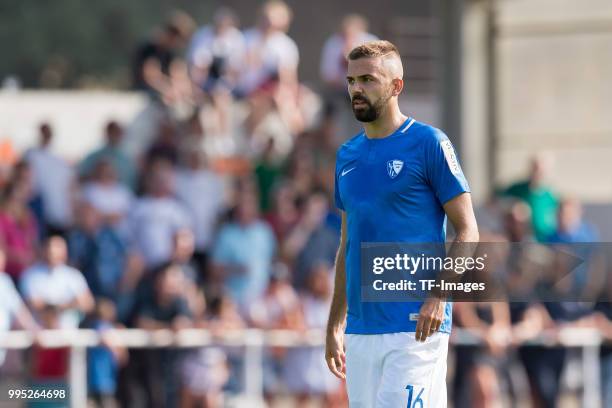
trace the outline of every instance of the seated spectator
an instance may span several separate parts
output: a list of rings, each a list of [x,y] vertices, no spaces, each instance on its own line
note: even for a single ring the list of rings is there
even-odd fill
[[[24,159],[15,164],[12,170],[10,179],[13,183],[29,185],[28,206],[35,218],[38,230],[38,241],[42,240],[45,236],[46,232],[44,228],[45,223],[43,198],[40,192],[35,191],[34,184],[34,174],[32,169],[28,162]]]
[[[200,407],[211,408],[218,408],[223,407],[223,388],[229,379],[230,373],[227,356],[221,349],[214,347],[201,348],[188,355],[184,360],[181,367],[181,387],[180,406],[183,408],[196,408]]]
[[[268,284],[271,265],[276,246],[273,233],[269,226],[259,218],[257,197],[253,194],[243,193],[239,198],[234,219],[221,226],[212,254],[213,270],[213,276],[222,281],[233,301],[238,303],[242,307],[246,307],[250,302],[263,294]]]
[[[73,170],[66,161],[53,153],[50,148],[53,138],[53,132],[50,124],[44,123],[39,127],[40,134],[39,147],[28,150],[25,155],[25,159],[33,171],[34,190],[36,194],[41,194],[45,224],[41,226],[45,228],[47,235],[64,235],[72,222],[72,212],[74,180]]]
[[[161,160],[169,162],[175,167],[179,162],[179,130],[177,127],[176,123],[169,119],[165,119],[160,122],[157,131],[157,135],[152,144],[147,151],[145,157],[145,162],[150,163]]]
[[[184,228],[179,230],[175,233],[173,254],[171,259],[173,264],[180,268],[184,276],[184,287],[183,291],[193,318],[197,320],[202,318],[205,310],[205,298],[204,294],[200,288],[203,282],[201,274],[197,264],[194,261],[194,254],[195,240],[194,235],[191,230]]]
[[[531,397],[535,407],[557,407],[558,399],[561,394],[561,376],[565,366],[567,354],[567,349],[560,346],[551,347],[536,345],[523,345],[518,348],[519,356],[527,374]],[[525,339],[525,332],[531,332],[534,337],[544,331],[553,332],[563,325],[575,318],[570,311],[565,309],[561,303],[552,304],[548,303],[541,304],[535,303],[525,307],[523,319],[513,325],[514,337],[521,340]],[[532,325],[531,329],[524,330],[525,325]]]
[[[184,294],[185,283],[185,279],[184,275],[179,267],[173,264],[168,263],[161,266],[154,272],[153,281],[153,296],[148,297],[146,301],[141,304],[136,312],[136,327],[149,330],[168,329],[173,329],[177,330],[192,326],[192,317],[187,300]]]
[[[611,285],[612,279],[608,279],[602,291],[601,297],[606,300],[598,301],[595,307],[594,322],[594,326],[602,336],[604,343],[601,347],[600,352],[600,364],[602,387],[602,406],[607,407],[612,406],[612,302],[609,301],[612,289]]]
[[[264,294],[249,305],[248,315],[252,326],[263,330],[280,329],[290,329],[299,323],[299,299],[297,294],[290,283],[289,271],[286,265],[278,263],[274,265],[268,286]],[[283,370],[284,358],[288,351],[281,347],[272,347],[267,349],[264,358],[264,393],[269,404],[273,406],[273,398],[282,391]]]
[[[131,235],[136,248],[143,257],[146,267],[151,268],[169,260],[172,255],[174,235],[177,230],[189,226],[191,222],[189,214],[185,207],[173,197],[174,187],[174,176],[172,167],[168,162],[159,160],[151,165],[145,180],[146,188],[146,194],[137,200],[129,217],[129,223]]]
[[[135,327],[147,330],[156,330],[165,329],[178,330],[193,327],[193,318],[184,292],[185,288],[185,278],[180,268],[174,264],[166,263],[157,268],[153,276],[153,294],[138,305],[135,314]],[[146,350],[136,353],[135,358],[143,359],[138,363],[142,365],[146,376],[140,380],[144,381],[148,400],[146,406],[151,407],[162,407],[171,405],[178,397],[180,382],[176,375],[182,352],[171,349],[161,349],[159,350]]]
[[[556,227],[556,215],[558,204],[557,194],[547,185],[547,179],[551,164],[549,156],[539,155],[532,159],[530,171],[527,180],[517,182],[502,191],[502,195],[518,198],[528,204],[531,210],[533,231],[537,240],[540,241],[544,240],[554,232]]]
[[[199,150],[189,150],[186,154],[186,166],[179,168],[176,174],[176,196],[187,208],[191,214],[193,231],[195,235],[195,257],[200,269],[206,268],[211,249],[214,231],[225,204],[226,194],[223,182],[220,176],[208,168],[205,155]]]
[[[569,278],[563,280],[564,285],[559,285],[557,281],[554,282],[555,290],[564,291],[564,293],[577,295],[577,298],[588,299],[594,298],[590,293],[598,293],[605,284],[605,277],[606,271],[600,271],[600,261],[601,256],[593,246],[580,244],[599,241],[595,228],[584,220],[582,216],[582,206],[577,199],[565,198],[560,201],[557,214],[557,230],[548,237],[547,241],[556,244],[578,244],[576,245],[562,245],[562,255],[571,254],[582,261],[576,266],[569,263],[557,263],[551,273],[551,277],[567,276]],[[573,297],[560,295],[560,299]]]
[[[582,216],[582,206],[577,199],[569,198],[564,198],[559,203],[557,214],[557,230],[549,236],[547,241],[555,243],[578,243],[593,242],[597,241],[597,236],[596,232],[592,226],[585,222]]]
[[[181,407],[222,407],[224,388],[230,378],[230,364],[228,360],[226,351],[222,347],[208,346],[189,351],[183,360],[180,367],[181,387]],[[244,327],[244,323],[227,297],[218,294],[213,297],[210,308],[205,308],[206,314],[198,318],[197,327],[206,328],[212,331],[213,335],[226,334],[228,330],[240,329]]]
[[[301,202],[306,201],[312,192],[319,187],[317,185],[316,170],[313,151],[305,146],[301,146],[293,150],[287,161],[286,172],[287,176],[291,181],[297,199]]]
[[[536,302],[518,302],[514,301],[509,304],[510,318],[512,324],[509,338],[514,346],[518,347],[518,354],[527,374],[531,398],[536,407],[550,407],[557,406],[557,399],[561,390],[560,385],[561,374],[565,365],[566,351],[563,347],[534,345],[525,343],[546,332],[550,334],[556,332],[562,325],[573,324],[583,316],[575,307],[579,303],[561,302],[540,303]],[[508,281],[505,288],[517,299],[533,299],[536,294],[533,280],[533,276],[543,276],[541,256],[534,251],[533,238],[531,231],[531,209],[525,202],[515,201],[508,208],[503,220],[506,238],[512,243],[522,243],[523,245],[511,245],[507,247],[508,253],[502,256],[507,262],[504,278]],[[479,386],[491,389],[495,383],[489,378]],[[479,400],[488,396],[478,395]]]
[[[327,191],[332,192],[334,190],[336,152],[338,146],[335,140],[339,133],[337,123],[338,117],[336,109],[330,103],[324,107],[320,125],[312,131],[301,135],[301,138],[308,139],[307,142],[313,153],[313,159],[317,184]]]
[[[211,330],[214,335],[221,335],[225,334],[229,331],[242,329],[246,327],[246,323],[238,310],[237,304],[232,299],[229,295],[221,291],[212,295],[207,311],[205,320],[200,322],[200,326]]]
[[[299,103],[301,91],[298,80],[298,71],[299,51],[296,44],[286,33],[291,22],[292,14],[287,4],[279,0],[270,0],[262,5],[257,25],[253,28],[245,31],[246,57],[240,81],[239,94],[249,97],[250,107],[250,115],[247,121],[247,134],[255,133],[258,126],[271,111],[276,111],[291,135],[298,134],[304,127],[304,116]]]
[[[240,72],[244,64],[245,50],[245,44],[243,34],[237,29],[237,19],[234,13],[226,8],[221,8],[215,12],[213,19],[213,25],[200,28],[193,36],[188,51],[188,59],[190,66],[190,77],[197,87],[203,91],[203,96],[210,99],[214,107],[217,125],[216,133],[226,136],[229,131],[229,112],[232,94],[236,87]]]
[[[279,262],[272,267],[272,272],[268,286],[266,290],[261,297],[250,303],[248,311],[248,315],[251,326],[265,330],[274,329],[287,329],[292,328],[296,320],[296,314],[299,307],[299,298],[290,283],[290,274],[286,265]]]
[[[243,35],[237,27],[238,23],[236,15],[230,8],[219,8],[213,16],[213,24],[202,27],[196,31],[192,37],[188,50],[188,57],[192,79],[197,84],[207,93],[211,93],[219,87],[227,91],[233,90],[244,62],[245,44]]]
[[[38,326],[31,315],[29,311],[23,302],[13,283],[10,276],[4,272],[6,261],[6,256],[4,252],[0,250],[0,299],[2,299],[2,305],[0,308],[0,338],[3,332],[10,330],[13,327],[29,330],[37,330]],[[5,356],[5,351],[0,348],[0,367],[2,366]]]
[[[297,201],[295,193],[291,184],[288,180],[277,184],[271,193],[272,197],[271,210],[265,215],[265,219],[272,228],[276,236],[277,242],[282,243],[299,220],[299,212],[297,206]]]
[[[283,258],[293,262],[295,267],[294,280],[294,285],[299,288],[304,288],[308,279],[307,274],[315,264],[322,262],[333,264],[339,239],[338,232],[326,223],[327,216],[330,211],[328,196],[321,192],[315,192],[307,199],[304,210],[299,221],[288,235],[282,247]]]
[[[124,185],[119,183],[115,169],[109,160],[101,160],[96,164],[91,181],[86,183],[82,188],[81,193],[81,199],[90,204],[103,218],[105,224],[120,226],[131,208],[134,198],[132,192]]]
[[[135,53],[132,71],[132,85],[134,89],[147,92],[153,100],[171,102],[173,90],[173,84],[170,76],[172,65],[177,59],[177,50],[184,46],[193,29],[193,22],[189,16],[183,13],[177,13],[168,20],[163,28],[156,33],[153,37],[139,45]]]
[[[24,178],[11,181],[2,192],[2,201],[0,205],[0,248],[6,255],[6,271],[15,281],[19,279],[24,269],[31,265],[36,259],[37,244],[39,235],[36,220],[34,215],[28,206],[30,195],[30,186]]]
[[[68,386],[69,363],[70,351],[70,347],[61,347],[47,348],[35,343],[32,348],[31,353],[31,362],[30,383],[29,387],[36,388],[46,388],[63,389],[67,390]],[[38,309],[37,313],[37,317],[43,329],[52,330],[64,329],[66,328],[62,322],[62,306],[49,304],[45,304],[44,307]]]
[[[81,203],[77,210],[77,225],[68,235],[68,243],[70,264],[77,269],[81,270],[94,296],[107,298],[115,302],[120,321],[126,319],[134,300],[136,286],[142,274],[142,268],[136,254],[129,251],[126,243],[114,228],[103,224],[101,216],[93,207],[86,203]]]
[[[260,193],[260,210],[265,213],[270,210],[272,197],[272,189],[281,177],[283,170],[283,160],[274,153],[274,139],[269,139],[266,147],[262,153],[260,158],[254,163],[254,174],[257,180],[258,189]]]
[[[352,49],[361,44],[367,42],[377,40],[377,37],[367,32],[368,26],[368,22],[363,16],[356,14],[348,14],[342,20],[339,32],[334,34],[326,40],[322,52],[320,62],[320,75],[326,85],[332,90],[336,92],[341,92],[346,100],[346,74],[348,66],[347,56]]]
[[[39,320],[46,316],[54,322],[57,317],[58,328],[77,328],[82,316],[92,310],[94,303],[91,293],[81,272],[67,265],[67,248],[66,241],[58,236],[51,236],[44,243],[42,259],[24,272],[19,283],[21,293],[35,316]]]
[[[347,406],[342,400],[340,381],[330,373],[325,362],[323,345],[315,347],[302,347],[289,349],[284,366],[283,377],[289,391],[298,396],[298,406],[305,407],[316,398],[322,399],[324,407],[336,407]],[[308,330],[314,329],[322,330],[326,327],[333,289],[330,271],[332,265],[324,262],[312,267],[305,286],[305,290],[301,293],[298,311],[299,317],[294,320],[293,329]]]
[[[124,130],[118,122],[110,121],[105,128],[105,134],[106,144],[100,148],[88,154],[78,167],[79,178],[86,180],[93,176],[96,168],[101,161],[109,162],[116,172],[118,176],[118,180],[125,186],[131,189],[135,189],[135,170],[134,165],[125,152],[121,148],[124,134]]]
[[[127,362],[128,355],[125,347],[116,345],[110,330],[122,327],[116,324],[116,312],[114,304],[111,300],[97,297],[94,315],[85,321],[83,327],[96,330],[101,336],[101,345],[87,349],[87,373],[89,402],[91,406],[102,408],[116,406],[115,393],[117,389],[118,371],[119,367]]]
[[[242,69],[241,88],[243,93],[247,95],[253,92],[269,88],[277,84],[297,86],[297,70],[299,58],[299,53],[296,43],[286,34],[292,17],[290,9],[284,2],[277,0],[265,2],[261,9],[257,26],[245,31],[246,51],[246,64]]]
[[[457,346],[456,370],[463,375],[456,375],[454,381],[455,399],[457,407],[477,407],[488,408],[501,407],[502,395],[501,381],[503,377],[503,372],[507,370],[507,350],[511,340],[511,326],[510,311],[507,303],[502,302],[486,303],[474,303],[460,302],[455,305],[454,315],[457,321],[458,325],[481,340],[483,345]]]
[[[211,295],[206,317],[199,325],[210,330],[213,336],[223,336],[237,330],[241,331],[246,328],[246,324],[238,309],[237,305],[227,293],[226,294],[221,288],[218,292]],[[240,350],[234,347],[222,347],[221,349],[227,357],[230,370],[229,378],[224,382],[224,391],[229,392],[237,392],[244,389],[244,380],[243,376],[244,368],[244,353]],[[217,381],[221,379],[216,377],[214,385],[221,386]]]

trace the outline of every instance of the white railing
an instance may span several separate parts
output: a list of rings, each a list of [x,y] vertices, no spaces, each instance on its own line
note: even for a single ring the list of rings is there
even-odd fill
[[[282,330],[263,330],[251,329],[229,331],[219,334],[203,329],[183,329],[179,331],[164,330],[150,331],[138,329],[120,329],[107,331],[105,335],[110,334],[115,344],[130,348],[189,348],[213,345],[243,347],[245,358],[244,370],[245,386],[245,396],[253,400],[261,401],[263,394],[263,348],[270,346],[295,347],[315,347],[324,345],[324,332],[317,330],[298,332]],[[86,407],[87,401],[86,348],[100,345],[101,337],[97,331],[86,329],[78,330],[44,330],[35,334],[25,331],[11,331],[0,334],[0,349],[27,349],[35,343],[43,347],[70,347],[70,366],[69,383],[71,407]],[[582,406],[595,408],[601,406],[599,351],[602,341],[601,335],[597,330],[586,328],[566,328],[554,333],[545,331],[538,337],[524,344],[527,345],[556,346],[580,348],[582,352],[583,385]],[[450,344],[459,345],[476,345],[482,343],[479,338],[464,330],[454,328]]]

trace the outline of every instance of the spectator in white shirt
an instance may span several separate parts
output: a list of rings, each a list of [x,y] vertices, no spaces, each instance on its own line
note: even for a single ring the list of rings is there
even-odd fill
[[[283,2],[276,0],[270,0],[263,5],[257,26],[250,29],[245,32],[247,58],[242,81],[243,91],[248,94],[276,82],[291,84],[297,84],[297,70],[299,59],[299,52],[296,43],[286,34],[292,17],[291,9]]]
[[[194,33],[188,51],[188,58],[192,79],[204,90],[209,93],[217,86],[226,87],[231,90],[233,87],[244,62],[245,52],[245,40],[243,35],[237,27],[237,19],[232,10],[225,8],[220,8],[214,15],[213,24],[204,26]]]
[[[347,56],[352,49],[360,44],[378,39],[377,37],[367,32],[368,24],[365,18],[357,14],[349,14],[343,18],[340,31],[334,34],[326,41],[322,52],[320,66],[320,73],[322,78],[326,85],[335,90],[340,90],[346,94],[346,75],[348,63]]]
[[[212,276],[222,282],[224,288],[230,296],[243,310],[254,300],[260,297],[264,292],[268,284],[272,263],[276,250],[276,241],[273,233],[268,224],[259,217],[257,196],[248,192],[243,192],[239,197],[233,220],[224,224],[220,229],[212,252]]]
[[[215,227],[219,216],[224,207],[224,201],[226,194],[223,182],[218,174],[208,168],[204,154],[199,150],[190,150],[186,155],[186,166],[177,170],[176,181],[176,195],[185,205],[190,210],[193,221],[193,228],[195,236],[196,257],[200,259],[205,258],[209,252]]]
[[[122,221],[129,211],[134,199],[133,195],[127,187],[119,182],[116,171],[111,161],[104,159],[96,163],[93,180],[85,184],[82,189],[82,199],[98,211],[103,218],[105,223],[115,225]]]
[[[241,80],[240,94],[248,97],[250,114],[246,121],[246,127],[249,134],[256,133],[259,125],[274,114],[278,114],[280,122],[287,127],[287,132],[293,136],[299,133],[304,129],[305,115],[299,100],[309,93],[299,86],[298,75],[299,52],[296,44],[287,34],[292,15],[290,8],[281,0],[271,0],[263,4],[257,26],[245,31],[246,47],[246,61]]]
[[[42,313],[49,307],[60,311],[60,328],[77,328],[82,316],[92,310],[94,301],[87,284],[81,272],[67,265],[67,246],[65,240],[58,236],[52,236],[45,241],[42,261],[32,266],[25,271],[19,283],[21,292],[27,303],[34,312],[35,316],[40,319]]]
[[[13,283],[10,276],[4,272],[6,257],[4,252],[0,251],[0,337],[5,332],[11,329],[16,322],[18,327],[31,330],[36,330],[37,326],[32,317],[29,311],[23,302]],[[0,367],[4,361],[5,351],[0,348]]]
[[[129,217],[129,224],[133,242],[143,258],[147,267],[152,268],[171,259],[174,243],[174,235],[177,230],[191,226],[191,220],[187,209],[178,201],[174,197],[174,174],[172,166],[166,160],[156,160],[150,167],[147,173],[146,184],[146,195],[137,200]]]
[[[78,167],[79,177],[86,180],[90,178],[95,170],[100,161],[105,160],[110,162],[117,173],[119,181],[131,189],[135,188],[136,174],[136,170],[133,162],[128,156],[123,148],[124,136],[124,129],[118,122],[111,120],[105,125],[105,145],[93,151],[89,154],[79,163]]]
[[[221,8],[215,13],[213,25],[204,26],[194,34],[188,52],[188,60],[190,68],[190,75],[197,88],[203,91],[201,95],[205,101],[209,98],[214,109],[210,111],[216,118],[209,114],[207,119],[208,123],[215,119],[216,129],[210,129],[221,135],[227,136],[230,129],[229,116],[232,99],[232,93],[235,89],[245,58],[245,43],[244,36],[237,27],[237,19],[234,13],[226,8]]]
[[[51,126],[47,123],[43,123],[39,128],[40,133],[39,146],[31,149],[26,153],[25,158],[33,170],[35,191],[41,195],[43,202],[43,211],[48,234],[64,234],[72,222],[72,215],[74,171],[63,159],[51,152],[50,146],[53,138],[53,132]]]

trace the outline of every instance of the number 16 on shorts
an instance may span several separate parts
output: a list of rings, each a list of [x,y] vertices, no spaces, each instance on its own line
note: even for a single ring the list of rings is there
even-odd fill
[[[421,398],[425,388],[420,388],[420,391],[412,385],[407,385],[406,389],[408,393],[408,400],[406,408],[424,408],[424,404]]]

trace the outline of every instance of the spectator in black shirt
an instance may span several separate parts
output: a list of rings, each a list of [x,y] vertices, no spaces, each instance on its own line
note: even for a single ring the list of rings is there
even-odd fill
[[[160,267],[155,273],[154,279],[153,296],[148,297],[145,301],[140,304],[136,313],[136,326],[140,328],[149,330],[166,329],[173,329],[177,330],[183,328],[191,327],[191,313],[188,306],[188,303],[183,294],[186,284],[184,275],[180,267],[174,264],[167,264]]]
[[[132,75],[133,89],[145,91],[155,99],[163,99],[171,93],[172,84],[170,78],[171,66],[176,58],[176,51],[185,45],[193,30],[193,19],[184,13],[176,13],[154,37],[146,41],[137,48],[134,58]]]
[[[147,296],[137,307],[135,315],[135,325],[140,329],[153,330],[169,329],[176,330],[192,327],[192,317],[187,301],[183,295],[185,286],[184,275],[180,268],[173,264],[165,264],[154,271],[152,296]],[[181,351],[176,349],[144,349],[142,350],[132,350],[130,362],[134,361],[125,373],[123,378],[133,382],[135,378],[142,384],[133,384],[137,386],[144,386],[146,398],[145,406],[154,408],[159,407],[173,406],[172,402],[177,400],[179,383],[175,375],[177,365],[181,357]],[[123,401],[130,406],[134,403],[133,396],[123,396],[130,399]]]

